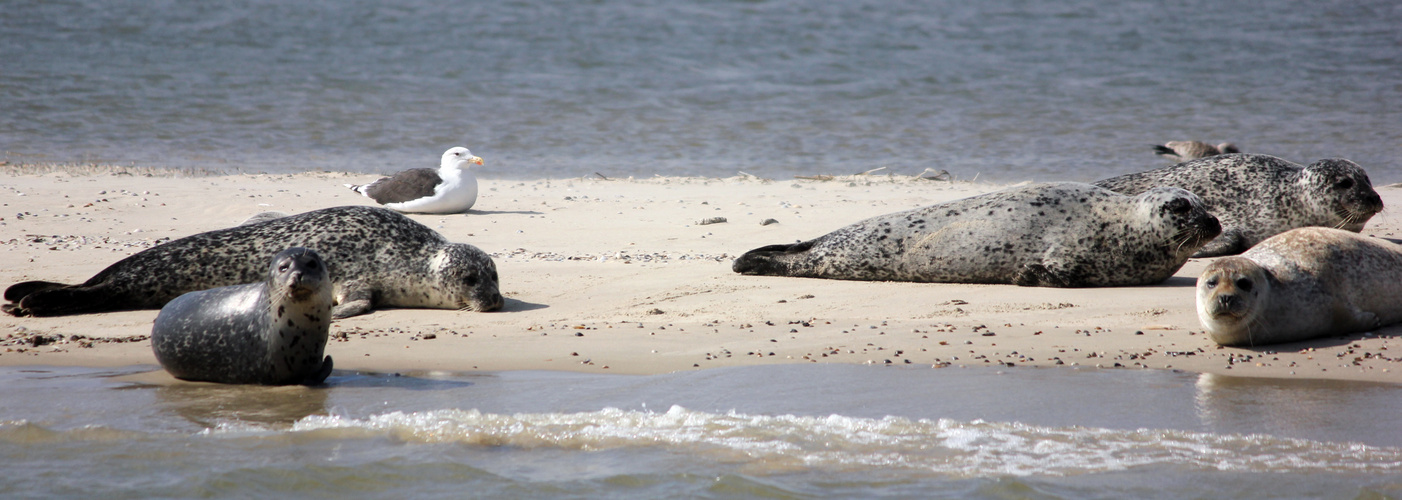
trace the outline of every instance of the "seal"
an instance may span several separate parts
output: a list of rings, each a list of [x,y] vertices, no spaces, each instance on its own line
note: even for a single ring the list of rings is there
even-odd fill
[[[333,286],[326,266],[316,252],[305,248],[293,247],[274,255],[264,282],[223,287],[183,294],[166,304],[155,318],[151,336],[152,349],[162,367],[178,379],[236,384],[286,385],[291,384],[317,385],[323,382],[331,372],[333,364],[330,356],[323,356],[328,337],[333,301]]]
[[[1223,226],[1223,234],[1203,247],[1194,257],[1206,257],[1238,254],[1267,238],[1294,228],[1312,226],[1335,227],[1359,233],[1371,217],[1383,209],[1383,203],[1364,170],[1354,162],[1342,159],[1324,159],[1305,167],[1273,156],[1248,154],[1228,154],[1195,160],[1163,168],[1101,180],[1093,184],[1129,195],[1135,195],[1157,186],[1181,187],[1200,196]]]
[[[1170,141],[1160,145],[1154,145],[1153,149],[1157,155],[1177,162],[1181,162],[1224,154],[1240,153],[1239,149],[1233,143],[1227,142],[1214,145],[1199,141]]]
[[[238,224],[239,226],[256,224],[288,216],[289,214],[283,212],[273,211],[264,211],[251,216]]]
[[[1218,344],[1251,346],[1299,341],[1326,336],[1365,331],[1402,321],[1402,303],[1396,300],[1402,293],[1402,245],[1333,228],[1309,227],[1296,229],[1269,238],[1241,255],[1218,259],[1209,264],[1198,279],[1196,293],[1198,317],[1211,339]]]
[[[1076,287],[1143,285],[1161,282],[1178,270],[1195,250],[1220,232],[1220,226],[1196,196],[1179,188],[1156,188],[1134,198],[1082,183],[1031,184],[922,208],[869,218],[806,242],[762,247],[743,254],[734,262],[733,271],[744,274],[825,278],[831,279],[966,283],[1008,283],[1026,286]]]
[[[180,238],[142,251],[115,263],[78,286],[35,280],[10,286],[5,292],[4,311],[14,315],[49,316],[123,310],[159,308],[182,293],[218,287],[263,281],[264,267],[270,257],[291,246],[313,249],[326,260],[335,289],[336,305],[332,317],[341,318],[367,313],[378,307],[436,308],[485,311],[501,308],[497,269],[490,256],[470,244],[451,243],[436,232],[399,213],[379,207],[347,206],[329,208]]]

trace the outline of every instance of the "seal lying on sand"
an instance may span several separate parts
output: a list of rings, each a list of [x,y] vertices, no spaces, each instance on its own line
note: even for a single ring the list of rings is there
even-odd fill
[[[1076,287],[1142,285],[1162,282],[1180,268],[1195,250],[1220,232],[1220,226],[1195,195],[1178,188],[1158,188],[1132,198],[1084,183],[1051,183],[1023,186],[908,211],[874,217],[840,229],[816,239],[794,244],[767,246],[747,252],[735,261],[733,271],[745,274],[843,279],[967,283],[1009,283],[1027,286]]]
[[[323,382],[332,370],[332,358],[323,356],[328,337],[333,301],[333,287],[326,266],[316,253],[304,248],[291,248],[274,256],[265,282],[230,286],[183,294],[165,305],[155,319],[151,337],[152,348],[161,366],[178,379],[226,383],[275,385],[296,384],[314,385]]]
[[[1240,153],[1239,149],[1233,143],[1222,143],[1214,145],[1199,141],[1170,141],[1164,144],[1153,146],[1155,153],[1160,156],[1177,162],[1181,162],[1223,154]]]
[[[1268,155],[1232,154],[1199,159],[1163,168],[1101,180],[1093,184],[1127,195],[1135,195],[1157,186],[1181,187],[1200,196],[1223,226],[1223,234],[1203,247],[1196,257],[1238,254],[1269,237],[1294,228],[1313,226],[1333,227],[1359,232],[1372,216],[1383,209],[1382,200],[1373,188],[1365,171],[1355,163],[1342,159],[1321,160],[1305,167]]]
[[[501,307],[497,271],[491,258],[474,246],[449,242],[436,232],[392,210],[375,207],[351,206],[324,209],[185,237],[147,249],[111,265],[81,285],[34,281],[16,284],[6,289],[4,310],[10,314],[44,316],[158,308],[185,292],[263,281],[267,260],[277,253],[293,246],[313,249],[327,261],[338,304],[332,313],[336,319],[366,313],[377,307],[437,308],[488,311]]]
[[[1402,321],[1402,246],[1338,229],[1311,227],[1292,230],[1270,238],[1241,255],[1216,260],[1205,269],[1197,283],[1197,308],[1199,319],[1214,342],[1225,345],[1260,345],[1298,341],[1330,335],[1365,331]]]

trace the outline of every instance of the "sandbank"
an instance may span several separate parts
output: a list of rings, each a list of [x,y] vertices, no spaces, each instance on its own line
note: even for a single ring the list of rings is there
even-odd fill
[[[1170,369],[1244,376],[1347,379],[1402,383],[1402,327],[1301,343],[1245,348],[1216,347],[1203,333],[1195,314],[1194,282],[1209,259],[1193,259],[1168,281],[1157,286],[1084,289],[1031,288],[1006,285],[925,284],[744,276],[731,272],[732,259],[752,247],[810,239],[863,218],[993,191],[1007,185],[870,174],[806,179],[714,178],[578,178],[522,181],[483,178],[478,204],[466,215],[410,215],[454,241],[473,244],[494,256],[507,306],[494,313],[392,308],[334,322],[327,351],[341,370],[554,370],[638,374],[777,363],[860,363],[933,369],[991,365],[1014,369],[1049,366],[1112,369]],[[342,184],[371,182],[373,175],[342,173],[204,175],[123,167],[9,166],[0,169],[0,286],[37,279],[78,284],[117,260],[165,240],[231,226],[262,210],[295,213],[339,205],[374,205]],[[118,366],[156,363],[147,338],[156,310],[42,318],[0,317],[0,365]],[[1402,221],[1392,210],[1374,216],[1364,234],[1395,239]],[[1402,189],[1378,187],[1387,206],[1402,206]]]

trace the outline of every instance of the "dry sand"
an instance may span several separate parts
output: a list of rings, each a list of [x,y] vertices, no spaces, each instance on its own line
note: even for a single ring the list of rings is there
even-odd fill
[[[500,370],[533,369],[615,373],[653,373],[769,363],[861,363],[924,367],[1061,365],[1126,369],[1165,368],[1246,376],[1329,378],[1402,382],[1402,327],[1302,343],[1254,348],[1221,348],[1207,340],[1195,316],[1193,285],[1207,260],[1193,259],[1173,278],[1159,286],[1091,289],[1028,288],[1006,285],[920,284],[742,276],[729,270],[734,257],[754,247],[812,238],[867,217],[996,190],[998,185],[870,175],[813,180],[736,178],[569,179],[526,181],[483,180],[478,204],[468,215],[411,215],[453,241],[473,244],[493,255],[500,272],[505,309],[489,313],[398,309],[335,321],[328,350],[338,369],[403,370]],[[130,168],[54,168],[3,166],[0,188],[0,286],[33,279],[78,283],[125,256],[166,240],[234,225],[258,211],[302,212],[330,206],[373,203],[341,186],[375,179],[371,175],[336,173],[213,176],[175,175]],[[146,339],[156,310],[47,318],[0,317],[0,365],[124,365],[156,363]],[[1375,217],[1364,234],[1394,237],[1402,221],[1391,210]],[[1402,206],[1402,190],[1378,188],[1388,206]],[[727,222],[700,224],[720,216]]]

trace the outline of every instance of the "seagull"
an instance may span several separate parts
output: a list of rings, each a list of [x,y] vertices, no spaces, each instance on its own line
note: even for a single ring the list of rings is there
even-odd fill
[[[1232,143],[1222,143],[1215,146],[1199,141],[1170,141],[1162,145],[1153,146],[1155,153],[1160,156],[1179,162],[1183,162],[1200,158],[1215,156],[1223,154],[1240,153],[1239,149]]]
[[[438,169],[423,168],[409,169],[364,185],[345,184],[349,188],[392,210],[409,213],[427,213],[442,214],[467,212],[476,201],[478,190],[476,177],[468,168],[470,162],[481,166],[484,162],[480,157],[474,156],[467,147],[454,147],[444,152]]]

